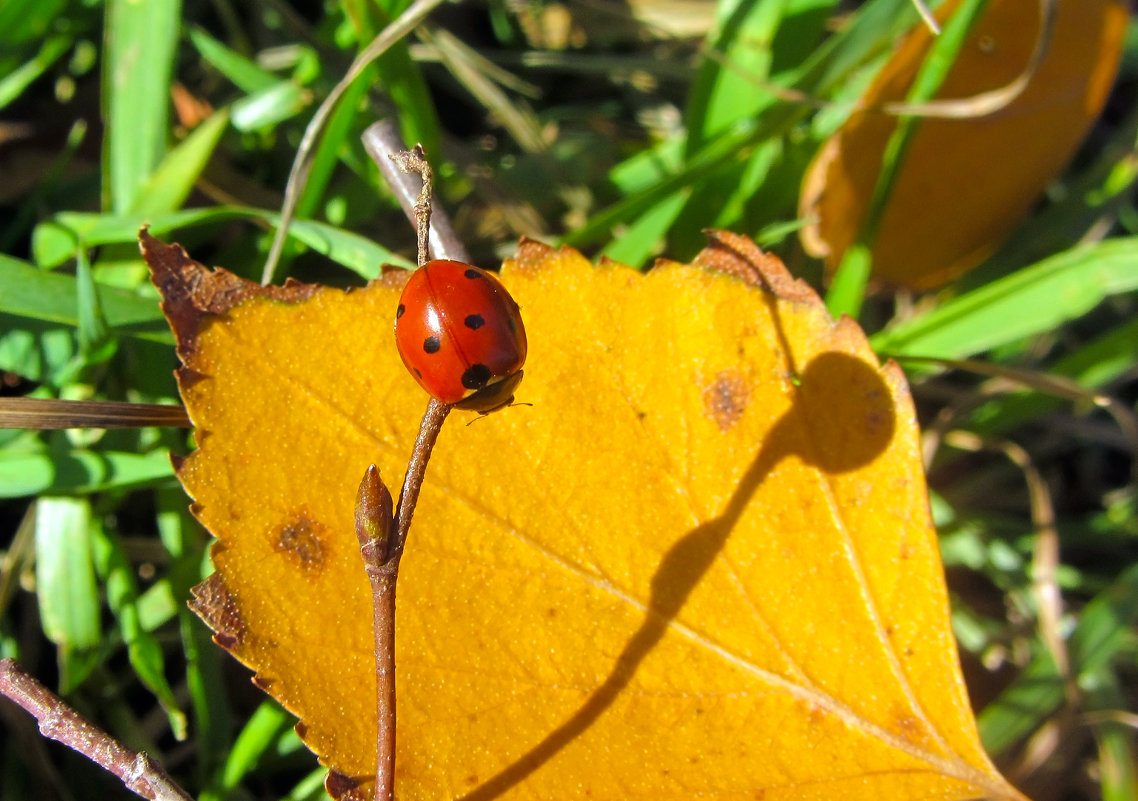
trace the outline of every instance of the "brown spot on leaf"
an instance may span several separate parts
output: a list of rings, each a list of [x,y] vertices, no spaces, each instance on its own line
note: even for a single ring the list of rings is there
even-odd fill
[[[202,582],[191,589],[192,598],[187,604],[214,632],[214,642],[231,652],[239,648],[242,644],[245,631],[245,626],[235,602],[223,578],[218,573],[214,573]]]
[[[254,675],[251,679],[252,683],[261,690],[266,693],[270,693],[270,688],[274,685],[274,680],[258,675]]]
[[[908,710],[895,707],[891,710],[893,722],[891,730],[898,734],[907,741],[918,746],[925,747],[930,743],[930,739],[923,723]]]
[[[299,738],[303,740],[306,736],[307,732],[307,725],[303,721],[299,721],[294,725],[294,730]]]
[[[722,433],[726,433],[740,418],[750,402],[750,388],[743,376],[736,370],[726,370],[719,373],[712,384],[703,391],[705,414],[715,421]]]
[[[315,577],[321,572],[328,555],[329,543],[328,531],[325,526],[311,518],[306,507],[302,507],[293,514],[291,519],[272,530],[272,538],[274,550],[285,555],[309,577]]]

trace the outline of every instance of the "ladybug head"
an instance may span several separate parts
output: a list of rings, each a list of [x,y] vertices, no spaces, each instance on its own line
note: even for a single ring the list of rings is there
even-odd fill
[[[512,403],[514,393],[522,378],[523,373],[521,369],[501,379],[487,385],[472,394],[453,404],[454,408],[475,411],[485,415],[508,406]]]

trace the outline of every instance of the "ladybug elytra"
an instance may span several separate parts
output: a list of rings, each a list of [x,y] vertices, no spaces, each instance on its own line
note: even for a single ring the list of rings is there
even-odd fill
[[[396,314],[395,329],[396,344],[405,366],[430,395],[457,408],[488,413],[511,403],[514,391],[520,382],[527,349],[526,335],[517,304],[497,278],[488,271],[454,260],[433,260],[420,267],[409,279],[403,291]]]

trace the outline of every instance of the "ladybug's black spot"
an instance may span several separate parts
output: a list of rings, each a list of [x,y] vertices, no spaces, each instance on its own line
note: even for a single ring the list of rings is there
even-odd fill
[[[465,318],[464,323],[467,328],[474,330],[481,328],[485,322],[483,316],[476,314],[471,314]]]
[[[471,279],[479,279],[483,278],[483,274],[481,270],[474,268],[467,268],[464,273],[464,277]]]
[[[396,320],[401,318],[405,311],[405,305],[401,303],[397,306],[396,316]]]
[[[517,326],[516,321],[513,316],[507,316],[506,321],[507,327],[511,334],[516,334],[517,330]]]
[[[462,384],[465,388],[475,390],[480,389],[486,385],[492,375],[491,370],[484,364],[479,363],[471,366],[463,373],[461,380]]]
[[[440,340],[438,336],[431,336],[424,339],[423,349],[425,353],[432,354],[436,353],[440,350],[441,344]]]

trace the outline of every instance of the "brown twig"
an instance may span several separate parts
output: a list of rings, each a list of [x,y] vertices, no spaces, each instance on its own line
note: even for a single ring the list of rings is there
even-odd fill
[[[188,428],[191,424],[182,405],[133,403],[110,401],[80,401],[34,398],[0,398],[0,428],[16,428],[40,430],[80,428],[135,428],[147,426],[162,426]]]
[[[1063,600],[1058,581],[1058,568],[1060,563],[1059,542],[1054,505],[1046,482],[1026,449],[1011,440],[985,439],[970,431],[949,431],[943,440],[951,447],[974,452],[985,450],[1003,453],[1023,474],[1030,501],[1030,513],[1036,535],[1031,570],[1032,583],[1037,599],[1040,636],[1054,659],[1060,674],[1064,679],[1068,703],[1072,706],[1076,706],[1079,692],[1070,668],[1070,659],[1061,629]]]
[[[365,149],[377,166],[410,222],[417,226],[416,204],[422,189],[409,174],[397,166],[396,159],[405,146],[395,126],[390,120],[384,119],[369,126],[361,137]],[[465,246],[458,237],[445,210],[432,203],[432,214],[429,225],[429,248],[431,255],[435,258],[470,262],[470,257]]]
[[[430,456],[451,405],[432,398],[427,406],[406,472],[397,510],[393,514],[391,493],[382,482],[375,464],[369,467],[359,487],[355,509],[355,527],[373,596],[373,626],[377,692],[377,730],[376,801],[393,801],[396,746],[395,623],[396,590],[399,564]],[[384,129],[381,123],[370,127],[373,146],[368,149],[400,198],[406,197],[417,230],[418,264],[421,268],[429,259],[429,235],[431,219],[431,170],[420,145],[408,151],[393,151],[394,129]],[[415,172],[421,176],[423,186],[413,200],[402,174]],[[398,172],[384,168],[385,163],[398,168]]]
[[[30,713],[37,721],[40,733],[71,748],[120,778],[126,787],[143,798],[153,801],[192,801],[192,797],[172,780],[158,764],[147,755],[129,750],[87,720],[25,671],[12,658],[0,659],[0,693]]]
[[[451,406],[432,397],[422,421],[405,476],[398,512],[393,515],[391,494],[380,478],[378,470],[374,464],[369,467],[359,486],[355,509],[355,528],[371,589],[373,604],[373,628],[377,694],[377,756],[375,800],[393,801],[396,746],[395,622],[398,569],[412,516],[435,442]]]
[[[422,268],[429,260],[429,235],[432,212],[432,170],[421,145],[417,144],[410,150],[397,152],[389,157],[402,173],[418,173],[421,178],[421,189],[413,204],[413,212],[417,235],[417,265]]]
[[[431,397],[421,423],[420,428],[407,469],[394,520],[394,526],[391,549],[392,556],[396,557],[402,553],[413,513],[415,508],[430,456],[444,421],[452,406]]]

